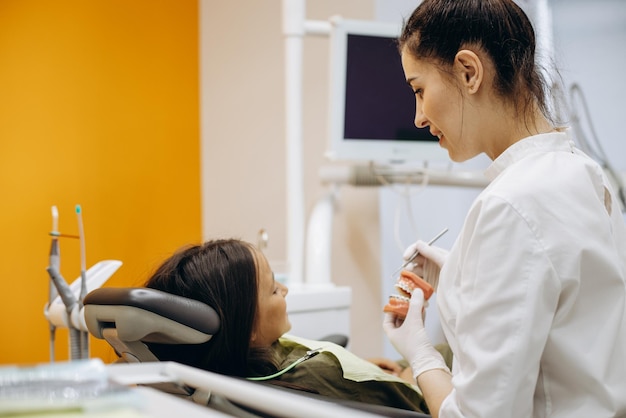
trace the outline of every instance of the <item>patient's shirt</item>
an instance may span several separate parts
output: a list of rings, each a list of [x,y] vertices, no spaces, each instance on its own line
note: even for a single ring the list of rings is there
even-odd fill
[[[279,369],[287,367],[295,361],[306,355],[308,350],[323,348],[321,353],[301,363],[288,372],[280,376],[278,380],[317,392],[321,395],[340,399],[344,399],[417,411],[426,412],[427,408],[418,388],[397,377],[384,372],[381,368],[353,354],[344,348],[331,342],[316,341],[304,339],[292,336],[283,336],[274,345],[280,362]]]

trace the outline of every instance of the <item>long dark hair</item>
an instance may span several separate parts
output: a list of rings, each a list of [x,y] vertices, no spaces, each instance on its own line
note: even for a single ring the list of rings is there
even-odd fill
[[[511,0],[424,0],[414,11],[404,25],[399,41],[401,51],[404,47],[416,58],[429,60],[444,67],[451,67],[457,53],[460,49],[472,46],[480,47],[489,55],[496,69],[494,85],[499,95],[516,106],[523,105],[523,114],[532,109],[531,104],[536,103],[537,108],[550,120],[552,119],[547,101],[548,86],[536,62],[536,41],[533,26],[523,10]]]
[[[178,345],[150,344],[150,348],[161,361],[173,361],[222,374],[237,376],[272,374],[277,368],[270,348],[250,348],[250,340],[257,310],[258,290],[256,261],[253,246],[240,240],[229,239],[209,241],[201,245],[189,246],[178,251],[162,263],[144,286],[204,302],[215,309],[221,321],[220,330],[206,343],[195,345]]]

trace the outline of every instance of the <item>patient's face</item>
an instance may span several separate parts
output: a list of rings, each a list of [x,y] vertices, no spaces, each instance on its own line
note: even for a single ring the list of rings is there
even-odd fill
[[[252,335],[251,346],[269,346],[285,333],[291,329],[291,325],[289,321],[286,309],[286,302],[285,297],[288,291],[287,287],[275,280],[274,275],[264,255],[259,251],[255,250],[255,257],[257,261],[258,303],[258,310]]]

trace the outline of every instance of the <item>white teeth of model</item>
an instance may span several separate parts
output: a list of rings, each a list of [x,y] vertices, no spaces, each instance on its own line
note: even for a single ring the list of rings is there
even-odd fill
[[[412,294],[412,290],[407,284],[403,283],[396,283],[395,286],[396,288],[400,289],[409,294]]]
[[[393,294],[395,295],[390,295],[390,298],[392,298],[405,302],[410,302],[410,298],[405,296],[399,295],[397,295]]]

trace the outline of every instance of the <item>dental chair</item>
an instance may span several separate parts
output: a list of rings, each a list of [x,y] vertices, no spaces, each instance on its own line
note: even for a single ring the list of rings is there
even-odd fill
[[[100,288],[92,291],[84,299],[85,322],[89,331],[94,337],[105,340],[112,346],[119,358],[118,362],[133,363],[158,362],[158,358],[149,348],[148,343],[169,344],[199,344],[209,341],[220,326],[219,317],[213,308],[199,301],[148,288]],[[168,382],[148,385],[157,389],[207,406],[230,415],[245,418],[255,418],[268,416],[247,406],[242,406],[220,396],[212,395],[206,391],[175,383]],[[361,402],[332,399],[323,396],[272,386],[276,390],[282,390],[302,396],[315,398],[382,416],[404,418],[430,417],[430,416],[397,408],[366,404]],[[345,346],[348,338],[341,335],[332,335],[324,339]],[[249,382],[253,384],[269,384]]]

